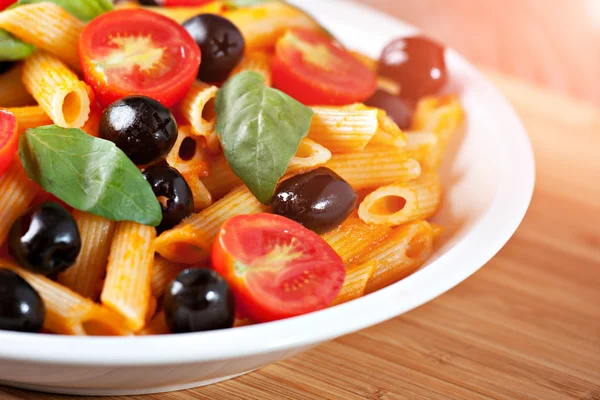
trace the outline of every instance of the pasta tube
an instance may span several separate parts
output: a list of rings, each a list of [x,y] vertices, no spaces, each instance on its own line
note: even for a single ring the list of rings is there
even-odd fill
[[[156,228],[127,221],[117,223],[111,245],[106,277],[101,296],[101,300],[104,305],[122,315],[125,319],[128,327],[135,332],[139,331],[144,327],[150,301],[151,291],[150,285],[154,258],[154,245],[156,233]]]
[[[258,51],[251,51],[246,54],[242,60],[231,73],[231,77],[242,72],[249,71],[253,71],[258,73],[263,76],[266,86],[272,87],[272,75],[271,71],[272,55],[266,52]]]
[[[372,260],[361,264],[352,264],[346,267],[346,276],[341,290],[331,305],[338,305],[361,297],[364,295],[367,284],[373,275],[377,268],[377,260]]]
[[[100,289],[99,284],[105,275],[111,243],[116,223],[103,217],[85,212],[74,210],[72,214],[80,232],[81,242],[81,251],[75,263],[67,270],[63,273],[59,275],[58,281],[72,290],[85,297],[95,300],[100,296]]]
[[[381,225],[370,225],[355,217],[350,217],[335,229],[320,236],[336,251],[345,263],[352,263],[358,258],[367,252],[369,248],[375,245],[382,240],[391,232],[391,228]]]
[[[35,104],[35,101],[27,91],[22,81],[22,64],[19,64],[8,71],[0,75],[0,107],[21,107]]]
[[[50,125],[53,123],[51,119],[41,107],[37,106],[28,106],[26,107],[20,107],[8,108],[8,112],[9,111],[14,114],[17,120],[18,124],[18,133],[21,134],[28,129],[37,127],[41,126]]]
[[[27,89],[54,123],[62,127],[81,128],[88,119],[90,112],[90,103],[87,85],[76,76],[64,63],[54,56],[44,51],[37,51],[25,61],[23,73],[23,81]]]
[[[359,217],[365,222],[371,224],[382,224],[396,226],[404,223],[421,219],[427,219],[433,216],[441,203],[442,189],[438,173],[432,172],[423,174],[417,180],[384,186],[369,194],[361,203],[358,212]]]
[[[173,263],[159,256],[155,257],[151,281],[151,290],[154,297],[160,298],[164,293],[168,286],[179,273],[189,267],[189,265]]]
[[[213,242],[222,224],[233,216],[244,214],[252,214],[266,211],[267,207],[260,203],[245,186],[241,186],[231,192],[223,198],[199,213],[192,216],[174,228],[161,234],[156,241],[156,249],[159,254],[168,260],[179,263],[192,264],[202,262],[209,258]]]
[[[345,107],[313,107],[314,114],[308,135],[308,137],[327,148],[333,152],[345,152],[362,150],[371,140],[378,129],[378,110],[375,108],[357,108],[353,106],[347,106]]]

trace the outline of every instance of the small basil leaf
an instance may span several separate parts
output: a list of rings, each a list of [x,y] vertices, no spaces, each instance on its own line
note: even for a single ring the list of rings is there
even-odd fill
[[[28,176],[46,190],[76,209],[89,212],[116,221],[134,221],[145,225],[156,226],[161,222],[162,214],[161,207],[149,184],[138,169],[119,148],[109,141],[90,136],[79,129],[68,129],[52,125],[27,130],[20,139],[19,146],[20,158]]]
[[[269,202],[274,193],[278,181],[284,174],[291,158],[295,155],[300,142],[308,133],[313,114],[312,110],[280,91],[265,86],[263,77],[256,72],[248,71],[236,75],[227,81],[217,94],[215,106],[217,117],[216,129],[227,160],[233,171],[248,187],[258,200],[265,204]]]
[[[111,0],[19,0],[17,5],[33,4],[43,2],[51,2],[62,7],[74,16],[84,21],[89,21],[103,13],[113,9],[113,5]]]
[[[26,58],[35,51],[35,46],[26,43],[15,37],[7,31],[0,29],[0,61],[14,61]]]

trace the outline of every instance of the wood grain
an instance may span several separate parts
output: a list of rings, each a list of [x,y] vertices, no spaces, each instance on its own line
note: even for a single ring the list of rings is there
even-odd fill
[[[537,185],[531,207],[521,227],[503,250],[481,270],[462,284],[437,299],[393,320],[325,344],[316,349],[234,380],[194,390],[157,395],[128,397],[134,400],[249,399],[303,399],[383,400],[406,399],[531,399],[556,400],[571,399],[600,400],[600,159],[600,113],[596,106],[567,98],[494,72],[487,73],[513,103],[530,134],[537,157]],[[451,43],[483,64],[525,77],[511,60],[503,60],[512,50],[505,43],[491,60],[479,59],[467,36],[490,29],[498,29],[497,37],[510,29],[491,28],[479,20],[483,11],[467,11],[480,17],[470,17],[464,7],[476,8],[471,0],[364,0],[418,25],[424,9],[445,3],[453,7],[435,11],[437,16],[428,26],[451,41],[455,34],[462,43]],[[568,94],[594,101],[598,99],[600,59],[591,72],[586,65],[573,66],[567,61],[557,70],[540,70],[528,77]],[[524,4],[523,10],[551,2],[540,0],[481,0],[478,4],[498,4],[493,10],[508,22],[517,4]],[[0,400],[65,400],[71,397],[35,393],[0,387]],[[598,0],[553,0],[554,4],[582,7]],[[574,30],[597,29],[599,25],[572,22],[565,30]],[[463,18],[463,33],[453,32],[452,18]],[[579,12],[562,7],[571,19]],[[493,40],[481,33],[479,41]],[[538,19],[556,18],[540,15]]]
[[[536,151],[538,179],[532,205],[522,225],[510,242],[488,265],[459,286],[435,300],[409,313],[377,326],[323,345],[316,349],[234,380],[194,390],[157,395],[129,397],[134,400],[249,399],[341,399],[345,400],[440,399],[539,399],[548,400],[577,399],[600,400],[600,200],[600,165],[597,154],[600,144],[600,113],[591,106],[564,98],[495,73],[488,73],[515,106],[530,133]],[[71,397],[35,393],[0,387],[0,400],[57,400]]]

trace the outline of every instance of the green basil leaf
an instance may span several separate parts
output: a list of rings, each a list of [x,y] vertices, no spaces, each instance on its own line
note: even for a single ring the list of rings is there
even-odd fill
[[[33,4],[43,2],[51,2],[62,7],[74,16],[84,21],[89,21],[103,13],[113,9],[113,5],[111,0],[19,0],[17,5]]]
[[[76,209],[89,212],[116,221],[134,221],[145,225],[156,226],[161,222],[162,214],[161,207],[149,184],[135,165],[114,143],[88,135],[79,129],[68,129],[50,125],[27,130],[20,139],[19,146],[20,157],[28,176],[46,190]]]
[[[248,71],[236,75],[227,81],[217,94],[215,106],[217,117],[216,129],[227,160],[233,171],[248,187],[258,200],[264,204],[268,203],[273,195],[279,180],[285,172],[290,160],[295,154],[301,141],[308,133],[313,114],[312,110],[280,91],[265,86],[263,77],[256,72]]]
[[[26,58],[35,51],[35,46],[26,43],[15,37],[7,31],[0,29],[0,61],[14,61]]]

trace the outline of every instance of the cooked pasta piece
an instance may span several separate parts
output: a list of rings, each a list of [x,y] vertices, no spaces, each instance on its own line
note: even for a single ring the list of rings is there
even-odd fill
[[[434,242],[440,239],[444,232],[445,228],[442,226],[434,223],[430,223],[431,229],[432,227],[433,238]]]
[[[309,139],[303,139],[300,143],[296,154],[290,161],[284,177],[284,179],[290,176],[307,172],[324,165],[331,159],[332,154],[328,149]]]
[[[252,214],[266,211],[267,207],[260,203],[245,186],[241,186],[231,192],[223,198],[201,212],[190,217],[174,228],[161,234],[156,241],[156,249],[159,254],[170,261],[191,264],[205,261],[209,258],[213,242],[222,224],[233,216],[244,214]]]
[[[398,126],[387,114],[383,109],[378,109],[378,128],[369,145],[379,145],[395,147],[403,151],[405,150],[408,144],[407,137]]]
[[[235,188],[243,184],[242,180],[234,174],[225,157],[221,156],[211,163],[209,173],[207,177],[202,178],[203,183],[215,200],[221,198]]]
[[[214,107],[215,98],[218,90],[216,86],[210,85],[196,80],[186,95],[179,105],[179,109],[181,113],[191,125],[193,133],[197,135],[206,135],[213,131],[216,119],[216,115]]]
[[[377,72],[378,68],[378,61],[373,59],[370,57],[358,51],[352,50],[348,51],[358,60],[362,63],[373,72]]]
[[[278,39],[289,29],[299,28],[316,31],[321,31],[322,29],[317,23],[304,12],[283,2],[268,2],[252,7],[246,7],[231,11],[224,12],[224,16],[233,22],[240,30],[244,38],[247,50],[268,49],[273,48]]]
[[[141,6],[140,5],[137,1],[133,0],[124,0],[118,2],[114,5],[114,9],[125,9],[138,8]],[[156,8],[154,7],[148,7],[151,8]]]
[[[15,157],[8,169],[0,179],[0,247],[7,238],[9,230],[15,219],[25,212],[39,190],[38,186],[28,178],[17,156]]]
[[[426,260],[432,253],[433,232],[431,226],[425,221],[414,221],[398,227],[378,245],[362,257],[358,262],[364,262],[372,260],[377,260],[377,269],[369,281],[366,288],[365,293],[370,293],[390,285],[411,274],[424,264]]]
[[[399,95],[401,91],[401,87],[399,84],[392,80],[388,78],[382,76],[378,76],[377,79],[377,88],[385,91],[393,95]]]
[[[106,270],[111,243],[116,223],[103,217],[77,210],[73,210],[72,214],[80,232],[81,242],[81,251],[75,263],[67,270],[59,275],[58,281],[81,295],[92,299],[97,300],[100,294],[101,289],[98,284],[104,277]]]
[[[158,301],[156,297],[152,295],[150,297],[144,326],[147,326],[152,320],[157,313],[158,305]]]
[[[38,106],[27,106],[25,107],[20,107],[8,108],[8,112],[9,111],[14,114],[17,120],[18,124],[18,133],[20,134],[24,132],[28,129],[46,125],[50,125],[54,122],[50,118],[42,108]]]
[[[176,276],[184,270],[189,267],[189,265],[173,263],[159,256],[155,257],[151,281],[151,289],[153,296],[160,298],[164,293],[166,289]]]
[[[345,152],[362,150],[371,140],[378,129],[378,109],[365,107],[346,106],[344,107],[313,107],[314,114],[308,135],[309,138],[324,146],[332,152]]]
[[[43,2],[24,5],[0,12],[0,27],[6,30],[21,39],[51,53],[65,61],[70,67],[78,71],[80,67],[78,52],[78,41],[85,24],[61,7],[51,2]]]
[[[334,154],[326,166],[333,170],[346,180],[351,186],[357,190],[367,188],[375,187],[401,181],[409,181],[418,177],[421,173],[421,168],[418,161],[411,157],[409,153],[400,151],[396,148],[390,148],[386,146],[367,146],[364,150],[357,152],[338,154]]]
[[[120,315],[85,298],[65,287],[41,275],[29,272],[7,260],[0,259],[0,267],[9,269],[17,273],[31,285],[40,295],[44,303],[46,312],[43,328],[52,333],[72,335],[130,335],[131,331],[127,327],[124,320]]]
[[[165,316],[163,311],[157,313],[152,319],[144,328],[144,329],[137,333],[137,335],[141,336],[154,335],[158,335],[169,334],[170,330],[166,324]]]
[[[175,144],[169,153],[166,160],[169,165],[183,174],[188,174],[191,176],[203,177],[208,175],[210,162],[209,157],[201,139],[192,133],[192,129],[188,126],[181,126],[178,131],[178,136]]]
[[[89,118],[85,123],[81,129],[87,134],[95,137],[99,137],[99,128],[103,110],[99,105],[94,102],[96,101],[91,101]]]
[[[233,76],[239,73],[247,71],[253,71],[258,73],[263,76],[266,86],[272,86],[272,82],[271,65],[273,56],[269,53],[261,51],[252,51],[245,54],[245,56],[232,72],[230,76]]]
[[[406,150],[410,152],[414,158],[418,160],[422,166],[424,170],[429,170],[436,165],[428,166],[429,159],[432,156],[438,145],[439,139],[437,135],[433,133],[423,132],[406,132],[407,143]]]
[[[211,194],[199,177],[195,174],[182,174],[193,194],[194,210],[197,213],[207,208],[213,203],[213,199]]]
[[[157,13],[172,19],[180,23],[182,23],[191,18],[204,13],[217,14],[222,14],[226,9],[225,3],[221,1],[215,1],[206,5],[200,6],[194,6],[160,7],[156,6],[142,7],[148,10]],[[125,8],[132,8],[131,7],[122,7]]]
[[[15,66],[8,71],[0,75],[0,107],[21,107],[35,104],[35,101],[26,89],[22,81],[22,64]]]
[[[431,169],[435,169],[440,166],[444,153],[453,134],[458,131],[464,119],[464,111],[457,96],[447,95],[446,96],[428,97],[422,99],[418,102],[411,128],[412,131],[427,132],[431,132],[435,134],[438,140],[437,144],[423,161],[423,168],[427,170]]]
[[[134,222],[125,221],[117,223],[111,245],[106,277],[100,300],[105,306],[118,312],[125,318],[128,326],[132,331],[137,332],[144,327],[149,305],[151,293],[150,285],[153,266],[156,231],[154,227],[142,225]]]
[[[400,225],[407,222],[429,218],[433,216],[439,207],[442,197],[442,188],[439,176],[436,172],[429,172],[423,174],[416,180],[383,186],[371,193],[361,202],[358,212],[359,217],[368,224],[382,224],[392,226]]]
[[[62,127],[81,128],[88,119],[90,112],[90,103],[87,85],[82,81],[61,61],[49,53],[39,50],[25,61],[23,73],[23,81],[27,89],[54,123]]]
[[[357,259],[363,256],[367,250],[382,240],[391,232],[391,228],[381,225],[370,225],[355,217],[350,217],[335,229],[320,236],[336,251],[345,263],[352,263]]]
[[[338,305],[361,297],[365,294],[365,290],[368,282],[375,272],[377,268],[377,260],[373,260],[360,264],[351,264],[346,267],[346,276],[341,290],[331,305]]]

